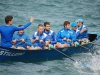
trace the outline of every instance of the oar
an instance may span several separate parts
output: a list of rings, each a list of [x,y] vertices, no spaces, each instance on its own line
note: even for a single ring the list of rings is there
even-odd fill
[[[22,42],[21,38],[20,40],[16,40],[17,42],[21,42],[25,44],[27,47],[27,45],[31,46],[26,42]]]
[[[92,51],[90,49],[84,46],[80,45],[78,45],[86,49],[87,50]]]
[[[77,63],[77,61],[73,59],[64,53],[57,49],[55,49],[51,44],[50,50],[51,49],[53,49],[65,56],[76,63]],[[81,64],[84,66],[86,66],[86,63],[82,62]],[[46,43],[44,42],[42,42],[43,44],[49,47],[50,45],[46,45]]]
[[[54,48],[53,46],[52,49],[53,49],[65,56],[71,60],[77,63],[77,61],[73,59],[64,53],[59,50]],[[84,66],[86,66],[86,63],[82,62],[81,64]]]
[[[99,44],[92,42],[89,43],[99,46],[100,46]]]
[[[57,49],[54,48],[54,50],[55,50],[65,56],[71,60],[76,62],[77,61],[73,59],[67,55]]]
[[[93,50],[91,51],[92,50],[88,48],[81,45],[78,45],[84,48],[93,54],[95,52]],[[95,51],[97,55],[100,55],[100,53],[99,53],[96,51]]]
[[[90,52],[93,53],[93,50],[90,49],[84,46],[80,45],[78,45],[84,48]],[[77,40],[77,41],[81,42],[85,42],[82,40]],[[87,44],[91,43],[92,44],[96,44],[92,42],[90,42]],[[96,53],[97,54],[98,54],[97,50]]]

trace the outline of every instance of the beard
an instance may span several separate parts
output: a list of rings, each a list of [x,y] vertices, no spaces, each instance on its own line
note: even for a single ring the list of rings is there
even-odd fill
[[[45,30],[48,32],[50,30]]]
[[[46,29],[44,30],[48,32],[50,30],[51,29]]]

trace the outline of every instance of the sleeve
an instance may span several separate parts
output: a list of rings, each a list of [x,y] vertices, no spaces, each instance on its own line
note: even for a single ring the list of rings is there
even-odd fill
[[[21,27],[16,27],[15,25],[15,31],[23,30],[24,29],[31,25],[31,22],[28,22],[28,23],[24,25]]]
[[[33,33],[32,39],[35,39],[35,35]]]
[[[12,40],[15,40],[16,35],[14,33]]]
[[[61,42],[62,41],[61,37],[61,33],[62,32],[58,31],[56,39],[57,39],[57,42]]]
[[[56,33],[54,31],[52,35],[53,41],[51,41],[51,44],[56,44],[57,42],[56,37]]]
[[[82,27],[85,28],[88,30],[87,26]]]
[[[82,31],[85,27],[86,31],[88,31],[88,30],[87,26],[83,26]]]
[[[79,30],[76,34],[76,38],[78,38],[80,34],[80,32]]]

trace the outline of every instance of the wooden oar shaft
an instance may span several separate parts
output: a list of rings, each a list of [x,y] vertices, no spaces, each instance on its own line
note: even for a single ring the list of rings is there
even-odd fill
[[[99,44],[92,42],[89,43],[99,46],[100,46]]]
[[[78,46],[80,46],[90,51],[90,49],[81,45]]]
[[[90,52],[93,53],[94,51],[88,48],[81,45],[78,45],[84,48]],[[96,54],[100,55],[97,51],[96,52],[95,50]]]
[[[55,49],[55,50],[68,58],[73,61],[76,61],[70,57],[57,49]]]

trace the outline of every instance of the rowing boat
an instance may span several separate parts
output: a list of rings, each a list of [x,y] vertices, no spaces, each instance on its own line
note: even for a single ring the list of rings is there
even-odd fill
[[[56,59],[56,58],[61,58],[61,57],[64,57],[65,56],[58,52],[55,49],[47,50],[45,48],[44,50],[17,50],[18,49],[6,48],[6,47],[2,47],[0,46],[0,61],[28,61],[29,60],[35,61],[35,60],[43,60],[43,59],[46,59],[47,60],[47,59]],[[78,47],[66,47],[66,48],[59,48],[57,50],[61,51],[63,53],[69,56],[74,54],[77,54],[77,53],[86,53],[86,52],[89,52],[89,50],[86,49],[87,48],[91,50],[94,48],[94,45],[90,43],[90,44],[84,45],[84,47],[81,46],[78,46]],[[97,37],[97,34],[88,34],[89,38],[90,41],[92,42],[95,41],[96,38]],[[83,48],[86,47],[86,48]]]

